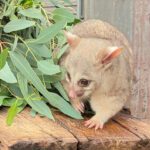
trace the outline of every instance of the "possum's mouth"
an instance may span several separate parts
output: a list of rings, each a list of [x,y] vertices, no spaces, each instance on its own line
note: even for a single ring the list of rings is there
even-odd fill
[[[92,90],[88,90],[87,92],[86,90],[81,98],[83,100],[87,100],[91,97],[92,93]]]

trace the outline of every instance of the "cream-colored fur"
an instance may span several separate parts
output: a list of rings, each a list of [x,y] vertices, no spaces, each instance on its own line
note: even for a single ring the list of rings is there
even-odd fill
[[[95,127],[95,129],[102,128],[105,122],[106,122],[114,115],[121,110],[127,100],[129,99],[130,95],[132,79],[132,52],[127,40],[119,31],[110,25],[99,20],[88,20],[77,25],[73,28],[72,33],[71,39],[68,40],[70,45],[70,47],[67,52],[62,59],[60,64],[66,68],[69,74],[71,79],[62,81],[63,84],[69,96],[70,88],[72,91],[73,89],[75,96],[77,92],[84,92],[83,96],[77,96],[71,99],[72,105],[78,110],[82,112],[83,110],[83,103],[85,99],[90,98],[90,103],[92,108],[95,112],[95,116],[85,123],[85,126],[91,127]],[[106,63],[103,64],[102,61],[109,52],[109,48],[114,46],[123,48],[122,52],[120,55]],[[89,86],[83,88],[78,85],[79,79],[86,79],[91,80]],[[75,41],[72,45],[73,39],[73,35],[75,35]]]

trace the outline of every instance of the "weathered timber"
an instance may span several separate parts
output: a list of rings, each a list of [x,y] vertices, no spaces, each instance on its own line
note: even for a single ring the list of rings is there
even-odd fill
[[[140,121],[136,119],[130,118],[125,117],[127,116],[122,115],[117,117],[114,119],[114,120],[125,128],[129,130],[131,132],[135,134],[139,137],[143,139],[148,139],[146,138],[150,139],[150,131],[149,126],[146,125],[149,124],[149,121]]]
[[[70,11],[75,14],[77,14],[77,1],[75,0],[70,0],[71,4],[67,3],[66,2],[65,4],[63,0],[59,0],[58,3],[63,6]],[[52,11],[56,8],[55,7],[50,1],[51,0],[44,0],[44,7],[50,11]]]
[[[0,142],[1,140],[0,150],[8,150],[6,149],[15,150],[43,150],[62,150],[62,149],[66,150],[73,149],[71,150],[76,149],[77,143],[77,141],[72,134],[55,122],[51,121],[46,118],[42,118],[38,116],[34,118],[29,115],[29,112],[27,109],[16,117],[15,121],[11,127],[7,126],[5,122],[6,122],[6,111],[1,111],[0,116]]]
[[[149,150],[150,148],[150,124],[145,120],[143,121],[132,118],[129,116],[120,114],[106,124],[103,130],[96,131],[93,129],[88,129],[84,127],[84,120],[78,120],[72,119],[58,112],[54,113],[55,118],[55,122],[43,117],[37,116],[33,118],[29,113],[30,109],[28,108],[16,117],[14,122],[11,127],[6,125],[6,109],[2,109],[0,112],[0,150],[94,150],[138,150],[136,149]],[[89,118],[86,117],[85,120]]]

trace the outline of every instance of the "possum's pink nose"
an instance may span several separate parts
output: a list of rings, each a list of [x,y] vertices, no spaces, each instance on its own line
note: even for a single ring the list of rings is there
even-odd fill
[[[72,88],[69,92],[69,96],[71,99],[75,99],[77,97],[76,93]]]
[[[75,99],[75,98],[83,96],[84,93],[81,91],[76,91],[72,89],[69,91],[69,96],[71,99]]]

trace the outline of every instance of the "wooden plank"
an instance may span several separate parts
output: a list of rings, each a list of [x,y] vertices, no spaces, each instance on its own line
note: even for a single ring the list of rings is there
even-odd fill
[[[96,131],[93,129],[89,129],[85,128],[83,124],[84,120],[78,120],[72,119],[66,116],[61,113],[57,112],[54,113],[56,121],[54,122],[46,118],[37,116],[34,118],[29,115],[29,109],[26,109],[20,114],[15,118],[15,121],[12,126],[8,127],[5,122],[6,120],[6,110],[2,109],[0,112],[0,120],[1,124],[0,133],[0,150],[34,150],[38,149],[43,150],[94,150],[115,150],[133,150],[137,150],[138,148],[146,146],[145,150],[149,150],[148,144],[150,143],[150,126],[146,122],[142,122],[138,120],[131,118],[128,116],[118,116],[113,122],[112,120],[107,123],[103,130]]]
[[[150,5],[149,0],[135,0],[134,3],[134,15],[133,34],[133,46],[134,54],[135,70],[136,82],[133,91],[133,99],[131,105],[132,114],[137,117],[140,118],[150,118],[150,53],[149,51],[150,43],[148,39],[150,39]]]
[[[65,2],[61,0],[62,1],[58,1],[59,3],[59,4],[63,5],[63,6],[74,14],[76,15],[77,13],[77,0],[70,0],[72,4],[63,3]],[[53,11],[56,7],[48,0],[44,0],[44,8],[45,8],[50,11]]]
[[[113,119],[123,127],[127,129],[129,131],[133,133],[142,139],[141,140],[140,142],[136,144],[136,148],[145,149],[143,150],[147,149],[149,150],[150,148],[150,121],[148,120],[138,120],[128,115],[119,115],[115,118]]]
[[[73,7],[69,7],[65,8],[67,9],[75,15],[77,14],[77,6],[71,6]],[[45,9],[46,9],[50,12],[51,12],[56,8],[54,7],[47,7],[49,6],[45,7]]]
[[[68,130],[77,138],[79,142],[78,147],[81,150],[104,150],[108,150],[106,149],[113,150],[124,150],[128,149],[129,150],[135,147],[136,147],[136,145],[141,139],[134,134],[127,130],[123,127],[119,125],[119,124],[112,121],[111,121],[107,124],[103,130],[96,131],[92,129],[88,129],[84,127],[83,122],[84,121],[79,121],[72,119],[68,118],[57,113],[55,116],[60,122],[61,125],[62,123],[64,127]]]
[[[130,116],[130,117],[127,115],[118,115],[114,120],[121,125],[131,132],[135,134],[139,137],[143,139],[148,139],[146,138],[150,139],[150,125],[148,121],[145,121],[134,118]]]
[[[142,121],[148,124],[150,124],[150,119],[142,119]]]
[[[59,3],[63,5],[65,4],[66,7],[69,6],[77,6],[77,0],[70,0],[71,4],[65,3],[64,2],[63,0],[58,0]],[[44,0],[45,5],[49,7],[54,6],[50,1],[51,0]]]
[[[132,37],[132,14],[133,8],[132,10],[133,4],[133,0],[98,0],[88,0],[84,1],[84,9],[85,13],[84,19],[92,19],[92,18],[96,19],[100,19],[104,21],[106,21],[115,26],[126,35],[129,40],[131,41]]]
[[[0,114],[0,127],[1,125],[0,132],[0,138],[2,150],[8,149],[13,150],[27,150],[25,149],[31,150],[35,150],[37,149],[44,150],[48,149],[53,150],[61,150],[76,149],[77,145],[77,141],[72,134],[70,134],[67,130],[63,128],[55,122],[53,122],[45,118],[41,118],[37,116],[35,118],[31,118],[27,109],[23,113],[18,115],[15,119],[15,121],[12,126],[8,127],[5,122],[6,120],[6,111],[1,111]]]

